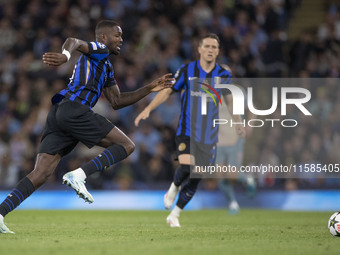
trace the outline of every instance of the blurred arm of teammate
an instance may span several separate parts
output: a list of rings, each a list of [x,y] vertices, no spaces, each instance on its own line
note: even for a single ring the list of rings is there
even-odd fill
[[[226,97],[227,105],[234,122],[241,123],[242,123],[242,120],[240,115],[233,115],[233,99],[232,94],[228,94]],[[236,132],[240,137],[245,138],[246,134],[244,126],[240,124],[236,124],[235,126]]]
[[[173,92],[174,91],[170,88],[167,88],[158,93],[156,96],[152,101],[136,118],[134,122],[135,126],[138,126],[140,121],[148,118],[151,112],[168,99],[169,97]]]
[[[232,117],[234,122],[242,122],[242,119],[240,115],[233,115],[233,98],[231,94],[227,94],[229,95],[226,95],[225,100],[227,103],[228,109]],[[235,126],[236,132],[240,137],[245,138],[246,134],[246,132],[245,128],[241,125],[238,124]],[[222,68],[230,72],[231,75],[232,73],[232,72],[231,68],[227,65],[225,64],[221,64]]]
[[[249,137],[252,135],[253,131],[254,128],[252,126],[246,125],[246,136]],[[254,119],[258,116],[257,115],[253,113],[248,110],[247,120],[248,118],[248,120],[253,119]]]
[[[59,66],[65,63],[70,59],[72,52],[73,52],[77,50],[85,54],[89,53],[89,47],[87,42],[79,39],[73,38],[67,38],[64,43],[62,47],[62,53],[52,52],[48,52],[44,53],[42,58],[43,62],[44,63],[51,66]]]
[[[132,104],[138,101],[143,98],[147,95],[152,92],[156,92],[161,90],[168,89],[170,90],[173,85],[173,78],[171,78],[172,74],[168,73],[159,78],[158,78],[149,84],[144,86],[143,87],[131,92],[125,92],[121,93],[117,85],[103,88],[103,92],[105,96],[109,101],[114,109],[116,110]]]

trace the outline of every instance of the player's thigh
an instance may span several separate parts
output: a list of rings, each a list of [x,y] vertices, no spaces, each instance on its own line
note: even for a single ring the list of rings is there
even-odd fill
[[[178,156],[178,160],[180,164],[187,165],[195,165],[195,157],[193,155],[187,154],[181,154],[179,155]]]

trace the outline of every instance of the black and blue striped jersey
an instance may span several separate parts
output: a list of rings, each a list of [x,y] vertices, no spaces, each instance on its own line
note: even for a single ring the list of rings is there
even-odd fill
[[[89,48],[89,52],[86,54],[82,54],[78,60],[74,68],[73,73],[67,88],[54,95],[52,99],[53,104],[60,102],[64,98],[81,103],[81,104],[88,105],[91,109],[96,103],[101,95],[103,87],[109,87],[117,84],[114,77],[113,66],[107,58],[109,55],[109,50],[105,45],[99,42],[88,42]]]
[[[219,107],[215,105],[213,101],[208,101],[207,106],[207,115],[202,115],[201,108],[202,98],[199,93],[195,93],[195,92],[200,85],[200,81],[204,81],[204,83],[210,83],[210,86],[214,87],[214,82],[217,77],[221,78],[223,82],[229,84],[231,81],[231,73],[227,70],[226,70],[216,63],[215,67],[211,72],[207,73],[201,68],[199,60],[181,66],[176,73],[175,76],[176,81],[172,90],[180,92],[181,106],[181,112],[176,135],[179,136],[188,136],[195,139],[193,141],[206,144],[216,144],[218,139],[218,124],[214,128],[208,123],[212,123],[214,119],[218,118]],[[215,91],[220,95],[228,93],[228,90],[216,89]]]

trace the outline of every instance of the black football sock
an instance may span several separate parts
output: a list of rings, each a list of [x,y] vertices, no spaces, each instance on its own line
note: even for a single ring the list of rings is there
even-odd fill
[[[180,186],[185,179],[190,175],[190,169],[194,168],[193,167],[192,165],[187,165],[181,164],[176,170],[174,176],[174,183],[176,186]]]
[[[4,217],[10,212],[12,211],[18,206],[28,197],[35,191],[35,189],[31,181],[26,177],[24,177],[16,186],[3,202],[0,205],[0,214]]]
[[[182,209],[187,205],[194,195],[197,189],[199,183],[201,179],[190,179],[188,183],[181,189],[178,200],[176,205],[180,208]]]
[[[106,168],[126,158],[127,157],[127,153],[124,147],[120,145],[112,145],[106,149],[96,157],[92,160],[85,164],[82,168],[85,173],[87,177],[92,174],[99,171],[100,172]]]

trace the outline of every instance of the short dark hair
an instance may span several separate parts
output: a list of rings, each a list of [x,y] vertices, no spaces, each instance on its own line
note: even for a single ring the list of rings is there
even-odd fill
[[[96,34],[100,29],[104,28],[109,27],[119,26],[120,25],[116,22],[112,20],[104,20],[100,21],[96,26],[95,31]]]
[[[218,36],[214,33],[209,33],[203,36],[199,39],[199,46],[201,46],[203,42],[204,39],[209,38],[216,39],[219,45],[220,45],[220,40]]]

